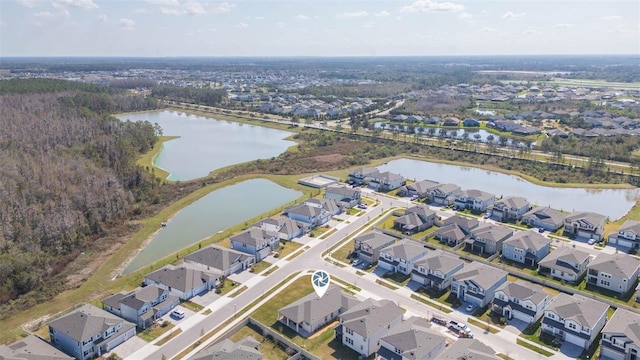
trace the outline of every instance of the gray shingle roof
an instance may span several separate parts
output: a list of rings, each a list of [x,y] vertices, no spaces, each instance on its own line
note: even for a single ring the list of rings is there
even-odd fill
[[[406,186],[408,189],[412,189],[419,193],[424,193],[428,191],[431,188],[439,184],[437,182],[429,180],[422,180],[411,184],[407,184]]]
[[[508,274],[506,271],[499,269],[477,262],[473,262],[467,265],[461,270],[454,274],[453,278],[458,281],[472,281],[484,289],[487,289],[491,287]]]
[[[451,345],[445,349],[442,353],[435,357],[435,360],[499,360],[500,358],[495,355],[497,353],[492,348],[475,339],[458,339]]]
[[[607,304],[596,300],[593,300],[577,294],[570,295],[563,293],[561,293],[547,306],[546,311],[551,311],[553,312],[563,319],[570,319],[587,328],[593,328],[601,317],[606,313],[609,307]]]
[[[337,310],[348,310],[360,302],[354,297],[343,292],[341,288],[335,285],[331,284],[323,297],[319,299],[315,292],[303,297],[277,311],[279,313],[297,323],[304,321],[310,324],[314,323],[333,313],[337,314]]]
[[[459,186],[454,184],[449,183],[447,184],[440,184],[436,185],[433,189],[437,189],[441,191],[446,194],[453,192],[460,189],[460,187]]]
[[[428,206],[422,205],[417,205],[406,209],[404,214],[415,214],[419,216],[424,219],[428,218],[434,215],[435,215],[435,211],[430,210]]]
[[[475,189],[470,189],[462,192],[466,197],[478,199],[484,201],[489,199],[495,196],[495,195],[490,193]]]
[[[628,311],[624,309],[618,308],[613,315],[607,322],[601,333],[612,335],[620,336],[620,334],[624,334],[636,347],[640,346],[640,314]]]
[[[472,230],[473,236],[484,239],[490,240],[496,242],[505,239],[513,234],[513,230],[506,226],[494,224],[484,224],[479,227]]]
[[[640,235],[640,221],[636,220],[626,220],[620,227],[618,230],[619,231],[634,232],[636,235]]]
[[[602,223],[606,221],[606,217],[603,215],[591,212],[574,212],[565,218],[565,222],[583,221],[595,226]]]
[[[411,360],[421,360],[441,345],[443,349],[448,337],[446,337],[435,333],[429,330],[430,324],[422,318],[413,317],[403,322],[390,330],[389,334],[381,339],[395,347],[389,350],[395,352],[394,348],[401,349],[403,358]]]
[[[435,271],[439,271],[445,274],[449,273],[452,270],[464,263],[464,261],[452,255],[441,250],[435,250],[430,252],[424,257],[420,260],[416,261],[415,266],[421,266],[427,269],[430,269]]]
[[[588,266],[588,269],[594,269],[611,275],[616,277],[628,279],[634,275],[640,266],[640,261],[627,254],[621,253],[608,254],[604,253],[600,253]],[[631,280],[635,282],[635,279]]]
[[[539,266],[555,269],[577,275],[574,269],[564,264],[564,263],[575,264],[581,264],[591,256],[589,254],[580,250],[569,247],[561,247],[553,251],[542,260],[539,262]]]
[[[189,267],[186,263],[179,267],[171,265],[167,265],[145,276],[146,278],[183,292],[186,292],[199,287],[205,282],[219,277],[220,275],[209,271],[205,271]]]
[[[506,240],[505,239],[504,245],[509,245],[519,249],[530,250],[538,251],[551,242],[550,240],[534,230],[530,230],[526,231],[522,231],[516,232],[513,236]]]
[[[467,228],[472,230],[480,225],[480,223],[477,219],[473,218],[469,218],[458,215],[454,215],[444,220],[444,224],[448,225],[449,224],[456,224],[463,228]]]
[[[393,257],[407,260],[415,257],[422,253],[426,253],[426,250],[423,245],[416,241],[411,240],[407,239],[403,239],[399,241],[382,249],[380,253],[386,253],[392,255]]]
[[[117,324],[122,323],[124,327],[119,331],[126,331],[135,325],[101,309],[89,304],[86,304],[81,307],[47,324],[57,331],[65,334],[76,341],[81,342],[103,332],[109,328]]]
[[[500,206],[500,204],[503,204],[506,208],[510,208],[519,209],[528,205],[528,201],[526,198],[522,197],[511,196],[507,196],[497,201],[496,202],[494,206]]]
[[[548,207],[536,207],[531,210],[524,215],[526,217],[532,216],[536,218],[541,221],[554,224],[559,225],[563,224],[564,220],[568,215],[568,214],[552,208]]]
[[[500,286],[497,290],[504,292],[507,296],[515,298],[521,300],[531,300],[535,304],[539,304],[543,299],[552,297],[549,294],[545,293],[542,287],[536,284],[528,282],[520,282],[508,282]]]
[[[190,261],[207,266],[211,268],[223,271],[227,270],[233,265],[239,262],[243,262],[252,256],[233,249],[231,249],[215,245],[211,245],[188,255],[183,259],[186,261]]]
[[[360,190],[343,186],[331,186],[327,188],[325,193],[329,193],[336,194],[349,198],[353,198],[356,194],[360,192]]]
[[[464,239],[466,235],[462,229],[456,224],[448,224],[436,230],[436,234],[441,237],[445,237],[449,239],[453,239],[457,241]]]
[[[372,249],[376,249],[382,247],[390,241],[395,241],[395,238],[388,235],[376,232],[370,232],[357,236],[353,241],[359,241],[363,244],[365,244]]]
[[[9,345],[0,345],[0,359],[7,360],[72,360],[74,358],[67,355],[44,340],[34,335],[30,335]]]
[[[264,242],[273,237],[277,235],[273,233],[256,227],[252,227],[232,237],[231,236],[230,240],[242,243],[245,243],[254,247],[264,243]],[[320,210],[309,206],[305,206],[305,208],[310,208],[315,209],[319,214]]]
[[[259,360],[263,359],[262,353],[257,349],[260,344],[252,336],[248,336],[237,342],[226,339],[204,350],[189,359],[191,360]]]
[[[389,325],[394,321],[402,317],[403,313],[402,309],[390,300],[383,300],[377,301],[369,298],[345,312],[340,317],[343,327],[348,328],[361,335],[368,338],[380,329]]]

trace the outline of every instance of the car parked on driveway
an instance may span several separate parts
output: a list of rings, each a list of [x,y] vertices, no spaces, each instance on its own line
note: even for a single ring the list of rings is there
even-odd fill
[[[470,305],[467,305],[466,310],[467,312],[472,313],[477,309],[477,305],[472,304],[468,304]]]
[[[185,316],[185,312],[182,310],[178,309],[174,309],[171,313],[170,316],[177,319],[183,319]]]
[[[590,245],[594,245],[596,242],[596,240],[594,239],[589,239],[587,243]]]

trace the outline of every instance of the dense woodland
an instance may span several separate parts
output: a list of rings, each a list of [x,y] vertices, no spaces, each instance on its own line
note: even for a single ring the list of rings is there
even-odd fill
[[[153,96],[164,99],[181,102],[195,103],[210,106],[217,106],[227,99],[227,90],[206,88],[196,88],[172,86],[163,85],[165,86],[161,86],[155,87],[152,91]]]
[[[0,130],[0,248],[0,303],[6,304],[33,290],[42,290],[49,279],[62,271],[67,263],[102,237],[113,224],[121,222],[146,204],[155,201],[158,182],[136,164],[138,157],[152,148],[157,139],[157,127],[147,122],[143,123],[122,122],[107,113],[116,110],[147,110],[153,102],[121,92],[113,92],[92,88],[60,81],[21,81],[0,82]]]

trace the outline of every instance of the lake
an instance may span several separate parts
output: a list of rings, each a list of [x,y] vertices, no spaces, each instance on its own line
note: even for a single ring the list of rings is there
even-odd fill
[[[160,229],[148,244],[126,268],[123,273],[126,274],[139,269],[227,228],[239,224],[261,214],[289,203],[301,196],[301,192],[289,189],[264,179],[252,179],[218,189],[201,198],[179,211],[173,218],[169,220],[167,226]]]
[[[163,135],[181,137],[164,143],[163,149],[156,158],[154,164],[170,172],[169,180],[189,180],[206,176],[212,171],[223,167],[253,160],[271,158],[284,152],[288,147],[295,145],[295,141],[283,140],[294,133],[275,129],[205,117],[173,111],[154,111],[147,112],[117,115],[120,120],[141,121],[148,121],[152,123],[157,123],[163,128]]]
[[[463,189],[477,189],[492,193],[497,197],[504,196],[521,196],[527,198],[531,203],[541,206],[549,206],[556,209],[567,211],[588,211],[598,213],[609,217],[613,220],[624,216],[640,197],[640,189],[602,189],[580,188],[560,188],[540,186],[526,181],[519,177],[476,168],[444,164],[408,159],[398,159],[378,167],[382,171],[388,171],[396,173],[410,179],[422,180],[427,179],[445,183],[455,183]]]

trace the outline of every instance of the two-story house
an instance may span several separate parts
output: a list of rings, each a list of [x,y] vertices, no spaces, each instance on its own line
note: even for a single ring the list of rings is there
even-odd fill
[[[486,211],[490,205],[494,204],[495,200],[495,195],[490,193],[479,190],[473,189],[465,190],[458,194],[454,200],[454,204],[463,209],[470,209],[475,211],[482,212]]]
[[[326,188],[324,195],[325,199],[334,200],[340,205],[345,208],[350,208],[355,206],[361,202],[361,193],[360,189],[358,189],[342,186],[331,186]]]
[[[408,235],[428,229],[433,225],[436,219],[436,213],[428,208],[430,207],[423,205],[417,205],[406,209],[404,215],[394,219],[394,228]]]
[[[445,225],[437,229],[434,234],[434,237],[442,243],[451,246],[456,246],[462,243],[468,236],[457,224],[448,224],[450,225]]]
[[[248,229],[234,236],[230,237],[231,247],[238,251],[253,255],[258,262],[268,256],[271,252],[279,247],[280,243],[280,239],[278,233],[264,230],[253,226]]]
[[[393,173],[386,171],[388,172],[377,172],[370,175],[369,187],[377,191],[386,192],[394,190],[399,188],[406,184],[406,179],[398,174]]]
[[[398,272],[407,275],[411,273],[414,268],[415,262],[427,254],[427,249],[420,243],[416,241],[407,239],[403,239],[380,250],[380,253],[377,266],[390,272]]]
[[[259,349],[261,343],[253,338],[252,336],[246,336],[246,337],[236,342],[234,342],[227,338],[199,352],[195,356],[188,358],[191,360],[229,360],[233,359],[252,360],[262,360],[263,356]]]
[[[428,180],[422,180],[413,183],[402,186],[398,189],[398,196],[404,196],[409,197],[416,196],[422,199],[427,197],[428,193],[431,189],[440,183],[434,181]]]
[[[376,354],[376,359],[385,360],[432,360],[447,347],[447,337],[437,333],[430,329],[431,325],[427,320],[417,317],[410,317],[391,329],[385,336],[380,339],[380,347]]]
[[[472,252],[492,254],[501,253],[504,241],[513,235],[513,230],[507,226],[496,224],[484,224],[472,230],[470,239],[466,240],[467,249]]]
[[[376,263],[380,256],[380,251],[384,248],[395,243],[395,238],[388,235],[376,232],[368,232],[354,238],[354,251],[359,259],[367,263],[372,264]]]
[[[203,269],[189,264],[183,264],[179,266],[175,266],[169,264],[153,272],[146,275],[144,281],[145,286],[155,285],[176,295],[183,300],[188,300],[197,295],[213,289],[219,284],[219,280],[222,275],[221,273],[213,270],[209,271]]]
[[[542,323],[541,331],[550,334],[584,349],[588,349],[591,344],[603,328],[606,321],[606,316],[609,306],[605,303],[576,294],[570,295],[561,292],[547,307],[544,311],[544,315]]]
[[[618,308],[603,328],[600,346],[600,359],[605,360],[635,360],[640,359],[640,314],[620,308]]]
[[[522,223],[527,224],[532,227],[543,228],[549,231],[555,231],[564,225],[564,221],[568,214],[564,212],[548,207],[536,207],[523,215],[522,219]]]
[[[573,212],[564,219],[564,228],[563,232],[566,234],[571,234],[580,237],[598,240],[602,240],[606,218],[605,216],[591,212]]]
[[[439,184],[431,188],[428,193],[427,200],[435,205],[448,206],[453,204],[456,198],[461,192],[461,188],[457,185],[448,183],[449,184]]]
[[[459,271],[452,275],[451,291],[461,302],[469,302],[482,308],[488,305],[494,298],[496,290],[507,281],[507,272],[503,270],[477,262],[472,262]]]
[[[309,229],[311,225],[294,220],[286,216],[280,216],[276,218],[269,218],[263,219],[256,223],[254,226],[269,232],[276,232],[281,240],[291,240],[301,236],[305,233],[305,229]]]
[[[0,359],[7,360],[73,360],[74,358],[69,356],[62,351],[56,348],[46,341],[35,335],[29,335],[24,338],[21,338],[17,341],[8,345],[0,344]]]
[[[530,325],[536,322],[542,316],[547,305],[551,300],[551,296],[545,292],[541,286],[528,282],[507,282],[497,289],[495,295],[492,305],[492,311],[509,320],[514,318],[525,322]]]
[[[538,232],[534,230],[530,230],[526,231],[518,231],[516,234],[504,241],[502,251],[502,258],[519,263],[523,265],[536,269],[539,261],[549,254],[550,248],[551,240],[542,235]]]
[[[383,300],[377,301],[370,298],[356,305],[339,316],[340,323],[335,329],[335,338],[339,340],[343,345],[352,349],[364,357],[368,357],[377,351],[379,347],[379,342],[382,337],[386,335],[389,330],[401,322],[403,317],[403,310],[393,302],[389,300]]]
[[[609,244],[613,244],[632,249],[640,249],[640,220],[626,220],[619,228],[617,232],[613,233],[609,236]]]
[[[425,288],[433,288],[440,292],[444,291],[450,287],[452,280],[454,274],[463,269],[465,262],[457,257],[441,250],[435,250],[429,252],[426,256],[415,262],[413,270],[411,274],[411,280],[415,281]]]
[[[553,251],[538,263],[539,267],[538,270],[541,275],[545,275],[574,284],[579,283],[587,271],[587,266],[592,259],[590,255],[583,251],[568,246],[558,248]]]
[[[224,276],[228,276],[232,274],[246,269],[252,266],[255,262],[255,256],[232,249],[216,245],[211,245],[190,254],[184,257],[184,262],[195,266],[199,266],[206,270],[212,270],[217,271]]]
[[[374,167],[373,168],[369,167],[363,167],[350,171],[348,175],[348,183],[356,185],[362,185],[368,182],[371,175],[378,172],[378,169]]]
[[[640,261],[630,255],[622,253],[606,254],[608,253],[599,253],[587,266],[587,284],[588,284],[624,295],[635,289],[640,271]]]
[[[154,285],[150,285],[145,287],[140,287],[128,292],[124,291],[110,296],[102,300],[102,305],[103,309],[133,323],[138,327],[142,329],[146,329],[155,321],[170,311],[179,304],[180,300],[178,296],[170,293],[168,289],[164,289]]]
[[[338,316],[359,303],[357,299],[351,295],[344,293],[340,287],[332,284],[321,299],[314,292],[278,310],[278,321],[284,324],[294,330],[303,337],[308,337],[328,324],[336,320]]]
[[[493,205],[491,213],[492,217],[501,221],[506,221],[513,220],[511,221],[519,220],[531,209],[531,205],[527,199],[523,197],[511,196],[506,196],[501,199],[496,201]]]
[[[101,309],[85,303],[85,305],[63,316],[52,321],[48,324],[50,340],[53,345],[80,360],[93,359],[109,352],[117,346],[136,335],[136,329],[135,325]]]

